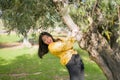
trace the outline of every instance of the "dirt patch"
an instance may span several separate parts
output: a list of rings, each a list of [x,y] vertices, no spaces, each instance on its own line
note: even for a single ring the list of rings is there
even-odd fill
[[[7,48],[19,46],[22,44],[20,43],[0,43],[0,48]]]
[[[19,73],[7,74],[0,74],[0,76],[9,76],[7,75],[14,77],[21,77],[31,75],[38,75],[42,73],[40,72],[36,72],[34,73]]]
[[[54,80],[69,80],[69,76],[63,76],[65,77],[58,76],[54,76]]]

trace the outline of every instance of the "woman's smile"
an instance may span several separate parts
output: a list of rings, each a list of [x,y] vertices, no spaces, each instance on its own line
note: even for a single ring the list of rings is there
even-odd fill
[[[44,35],[42,38],[43,42],[48,45],[53,42],[52,38],[50,36]]]

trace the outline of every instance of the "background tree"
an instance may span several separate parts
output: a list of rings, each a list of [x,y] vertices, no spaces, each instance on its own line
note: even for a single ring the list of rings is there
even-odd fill
[[[2,19],[4,23],[5,27],[9,32],[14,30],[15,31],[19,34],[22,34],[24,37],[24,42],[27,42],[28,44],[28,33],[32,28],[32,30],[42,28],[40,27],[45,28],[49,27],[54,26],[54,22],[59,22],[61,21],[58,15],[55,10],[54,4],[49,0],[0,0],[0,9],[2,12]],[[56,17],[58,18],[55,18]]]

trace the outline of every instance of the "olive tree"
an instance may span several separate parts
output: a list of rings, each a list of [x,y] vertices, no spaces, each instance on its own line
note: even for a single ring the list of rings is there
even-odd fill
[[[120,64],[120,47],[119,43],[120,31],[120,1],[118,0],[78,0],[53,0],[54,3],[58,12],[59,12],[63,21],[71,30],[76,37],[78,41],[78,43],[80,47],[88,52],[91,59],[97,63],[104,73],[108,80],[119,80],[120,78],[120,68],[119,70]]]
[[[119,70],[120,64],[120,15],[120,0],[0,0],[0,8],[2,11],[2,19],[4,20],[5,24],[5,25],[9,30],[13,30],[14,28],[18,32],[24,35],[32,28],[36,28],[36,24],[37,20],[39,23],[39,27],[49,27],[54,26],[55,22],[64,22],[65,25],[70,29],[72,33],[76,38],[80,47],[88,52],[91,59],[97,63],[99,67],[100,67],[107,78],[109,80],[119,80],[120,78],[120,68]]]
[[[58,18],[54,18],[55,16],[57,17],[57,14],[54,8],[55,8],[53,2],[52,2],[48,0],[0,0],[0,10],[2,11],[2,15],[1,17],[4,24],[4,26],[9,32],[14,30],[15,31],[19,34],[22,34],[24,37],[24,42],[29,43],[28,40],[28,33],[32,28],[32,30],[42,28],[40,27],[45,28],[50,27],[54,25],[53,23],[61,20]]]

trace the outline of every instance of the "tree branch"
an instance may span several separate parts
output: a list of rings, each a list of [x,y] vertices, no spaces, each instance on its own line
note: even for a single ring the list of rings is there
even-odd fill
[[[95,10],[98,4],[98,1],[100,0],[96,0],[96,1],[92,10],[92,17],[93,17]]]
[[[57,8],[57,12],[58,10],[59,12],[60,13],[62,18],[64,22],[67,26],[68,28],[69,26],[69,28],[72,32],[72,36],[76,36],[74,37],[79,41],[82,37],[82,33],[79,29],[79,27],[75,24],[73,20],[69,14],[68,1],[69,0],[53,0],[53,1],[55,4]]]

